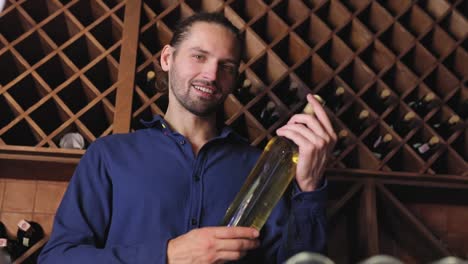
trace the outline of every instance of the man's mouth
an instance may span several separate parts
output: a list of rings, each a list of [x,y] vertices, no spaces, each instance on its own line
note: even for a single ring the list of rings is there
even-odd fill
[[[194,87],[196,89],[205,93],[212,94],[214,94],[214,89],[208,88],[203,86],[193,85],[191,86]]]

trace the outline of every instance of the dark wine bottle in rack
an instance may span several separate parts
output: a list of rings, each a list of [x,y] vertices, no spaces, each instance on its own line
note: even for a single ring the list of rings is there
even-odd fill
[[[341,107],[343,106],[344,102],[344,98],[345,90],[343,87],[339,86],[331,93],[327,95],[325,95],[325,103],[328,108],[334,112],[338,112]]]
[[[269,101],[262,110],[259,117],[262,124],[267,128],[276,122],[279,118],[279,114],[277,110],[276,109],[276,105],[273,101]]]
[[[377,113],[383,113],[386,109],[388,107],[392,104],[391,91],[388,89],[384,89],[378,93],[376,97],[376,101],[373,104],[374,107]]]
[[[298,102],[299,100],[297,93],[298,93],[298,87],[299,87],[297,82],[292,81],[289,86],[284,96],[283,101],[286,105],[290,107]]]
[[[422,158],[426,160],[427,159],[437,150],[440,144],[440,140],[437,136],[433,136],[426,142],[417,142],[413,144],[412,145],[412,146]]]
[[[372,144],[371,149],[371,150],[375,157],[379,158],[377,159],[382,159],[390,150],[390,144],[393,140],[393,136],[391,134],[387,133],[384,136],[380,135],[376,138]]]
[[[146,92],[144,93],[146,93],[150,95],[155,93],[156,75],[154,71],[150,70],[146,73],[145,83],[144,81],[144,87],[141,88]]]
[[[12,263],[7,261],[13,261],[19,257],[22,253],[19,249],[19,244],[17,240],[8,237],[8,234],[5,226],[1,221],[0,223],[0,250],[1,250],[3,254],[0,258],[0,262],[1,264],[6,263]]]
[[[393,123],[391,126],[395,131],[403,137],[416,126],[416,114],[413,112],[409,112],[405,114],[401,120],[397,120],[394,125]]]
[[[357,116],[355,120],[350,120],[350,125],[353,129],[356,135],[360,135],[370,124],[370,114],[368,110],[361,110]]]
[[[12,256],[10,255],[11,249],[12,243],[11,245],[11,240],[8,239],[6,228],[2,222],[0,222],[0,263],[11,263],[12,259]]]
[[[23,219],[18,224],[17,236],[18,244],[17,251],[18,249],[18,255],[22,254],[35,244],[44,237],[44,232],[42,228],[37,222],[27,221]]]
[[[343,129],[338,132],[338,139],[333,151],[333,155],[336,156],[338,156],[345,150],[349,143],[349,131],[345,129]]]
[[[451,136],[456,130],[462,128],[458,125],[460,125],[461,121],[460,117],[457,115],[452,115],[445,121],[434,123],[432,126],[437,132],[445,138],[447,138]]]
[[[408,105],[409,106],[417,113],[422,117],[423,117],[432,109],[436,106],[435,101],[436,98],[434,92],[430,92],[423,97],[409,102]]]
[[[237,87],[235,91],[235,95],[240,102],[244,104],[247,104],[250,100],[254,98],[254,94],[251,91],[252,85],[251,81],[247,78],[245,78],[241,86]]]

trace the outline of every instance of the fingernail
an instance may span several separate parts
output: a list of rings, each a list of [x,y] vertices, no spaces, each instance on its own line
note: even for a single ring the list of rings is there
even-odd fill
[[[253,235],[256,237],[260,236],[259,235],[259,231],[258,230],[254,230]]]

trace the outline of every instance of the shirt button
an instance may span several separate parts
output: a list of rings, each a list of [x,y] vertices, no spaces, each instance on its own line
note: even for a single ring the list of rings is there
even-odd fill
[[[197,225],[197,220],[194,218],[191,219],[191,223],[194,227],[194,225]]]
[[[183,145],[187,142],[184,140],[182,140],[178,142],[182,145]]]

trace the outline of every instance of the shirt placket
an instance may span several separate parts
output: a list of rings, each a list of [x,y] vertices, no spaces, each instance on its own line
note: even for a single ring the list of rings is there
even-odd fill
[[[201,219],[200,219],[202,207],[203,187],[203,167],[205,163],[205,155],[203,154],[203,150],[201,150],[195,160],[193,171],[191,177],[191,189],[192,193],[191,198],[191,204],[189,226],[189,230],[194,229],[200,227],[200,223]]]
[[[189,156],[194,160],[193,165],[190,182],[189,216],[187,225],[189,230],[191,230],[200,227],[200,219],[202,207],[203,185],[203,168],[205,161],[205,155],[203,155],[203,150],[201,150],[196,158],[194,156],[193,151],[191,146],[186,140],[183,136],[178,136],[176,140],[188,157]]]

